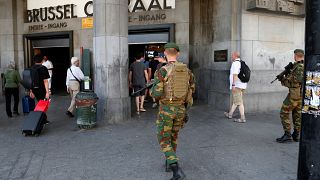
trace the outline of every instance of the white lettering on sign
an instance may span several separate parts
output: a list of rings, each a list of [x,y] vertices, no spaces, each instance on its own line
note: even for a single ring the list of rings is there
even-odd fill
[[[148,11],[157,10],[174,9],[175,7],[175,0],[128,0],[128,11],[131,12],[137,12]]]
[[[55,15],[59,17],[62,16],[61,13],[65,13],[65,11],[67,11],[66,15],[67,14],[73,10],[73,15],[79,17],[87,17],[92,14],[93,16],[93,6],[92,1],[88,0],[27,0],[27,10],[32,11],[33,15],[35,12],[37,16],[37,11],[39,11],[39,19],[40,17],[40,8],[43,12],[43,18],[47,12],[52,18]],[[53,19],[49,19],[47,20],[51,20]]]

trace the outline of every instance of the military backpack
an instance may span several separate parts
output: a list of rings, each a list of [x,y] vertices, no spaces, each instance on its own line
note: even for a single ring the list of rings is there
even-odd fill
[[[164,80],[164,99],[162,100],[177,101],[181,101],[186,102],[187,96],[188,98],[189,88],[189,81],[190,79],[189,74],[189,70],[187,67],[187,65],[180,62],[177,62],[170,65],[167,65],[166,70],[167,68],[167,75],[165,79]]]

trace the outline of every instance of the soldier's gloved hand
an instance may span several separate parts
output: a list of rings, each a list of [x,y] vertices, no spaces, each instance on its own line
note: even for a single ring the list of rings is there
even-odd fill
[[[184,122],[185,124],[189,121],[189,117],[188,114],[185,114]]]

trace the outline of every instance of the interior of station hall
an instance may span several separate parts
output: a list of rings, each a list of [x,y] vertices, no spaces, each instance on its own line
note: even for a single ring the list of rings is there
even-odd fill
[[[293,60],[293,50],[297,48],[304,49],[305,2],[301,0],[262,0],[155,0],[57,0],[53,1],[33,0],[0,0],[0,72],[3,73],[9,61],[14,60],[20,73],[27,67],[32,66],[32,56],[38,52],[49,57],[54,66],[52,83],[53,91],[63,94],[65,90],[65,73],[70,64],[70,58],[75,56],[80,58],[83,70],[93,81],[93,87],[99,98],[99,114],[112,123],[131,118],[131,107],[128,84],[128,68],[137,52],[144,52],[146,58],[151,60],[153,52],[163,51],[164,44],[168,42],[176,42],[180,48],[180,56],[178,60],[188,64],[196,78],[196,90],[195,99],[209,105],[214,109],[227,110],[230,104],[229,79],[229,71],[231,63],[231,52],[239,51],[243,60],[247,63],[253,73],[245,95],[245,103],[246,111],[251,112],[275,110],[279,108],[287,91],[278,83],[270,84],[277,74],[281,72],[284,66]]]

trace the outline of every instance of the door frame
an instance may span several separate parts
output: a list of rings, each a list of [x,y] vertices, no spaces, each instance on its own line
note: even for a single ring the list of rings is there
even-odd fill
[[[131,34],[138,34],[143,33],[147,34],[149,31],[149,33],[156,32],[168,32],[169,34],[169,42],[174,42],[175,40],[175,24],[156,24],[154,25],[133,25],[128,27],[128,36]]]
[[[24,66],[25,68],[30,67],[33,65],[32,60],[33,55],[32,46],[31,42],[34,40],[48,39],[57,38],[68,38],[69,40],[69,55],[70,55],[69,59],[71,59],[71,57],[73,57],[74,50],[73,39],[73,31],[62,31],[60,32],[50,32],[42,33],[24,34],[23,36],[23,40],[24,58]]]

